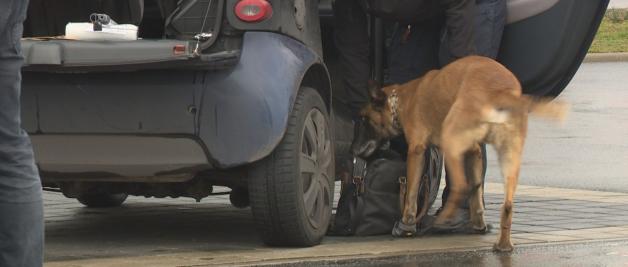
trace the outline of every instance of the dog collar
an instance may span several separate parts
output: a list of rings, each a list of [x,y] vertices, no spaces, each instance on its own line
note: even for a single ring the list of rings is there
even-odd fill
[[[393,89],[391,93],[388,97],[388,103],[390,108],[391,114],[391,119],[393,127],[397,130],[401,129],[402,127],[399,121],[398,114],[398,101],[399,101],[396,89]]]

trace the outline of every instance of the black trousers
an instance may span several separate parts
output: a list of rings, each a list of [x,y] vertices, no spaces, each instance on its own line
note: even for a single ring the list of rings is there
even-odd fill
[[[368,101],[368,81],[371,75],[370,60],[369,56],[370,52],[370,47],[367,15],[358,0],[336,0],[333,8],[335,21],[334,34],[335,45],[338,51],[339,61],[338,71],[342,75],[341,79],[346,92],[347,104],[353,116],[356,117],[360,110]]]
[[[23,28],[22,23],[25,19],[28,0],[1,0],[0,5],[0,266],[6,267],[21,266],[41,266],[43,259],[43,211],[40,180],[34,161],[33,153],[30,141],[25,131],[21,128],[20,113],[20,93],[21,77],[20,70],[23,63],[20,44]]]

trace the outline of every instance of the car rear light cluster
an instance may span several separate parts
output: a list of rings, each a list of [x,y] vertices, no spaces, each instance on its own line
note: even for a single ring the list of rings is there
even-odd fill
[[[243,21],[251,23],[259,22],[267,19],[271,17],[273,12],[272,7],[268,1],[264,0],[242,0],[236,4],[235,9],[235,13],[238,18]]]

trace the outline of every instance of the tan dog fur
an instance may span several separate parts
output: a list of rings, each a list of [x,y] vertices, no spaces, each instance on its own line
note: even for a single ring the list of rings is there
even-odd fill
[[[439,70],[434,70],[419,78],[402,85],[391,85],[371,93],[373,98],[385,103],[383,107],[378,107],[373,104],[367,105],[362,111],[362,115],[367,118],[380,137],[390,138],[403,132],[409,147],[407,163],[407,190],[405,204],[402,208],[402,223],[410,225],[416,224],[424,214],[417,214],[417,200],[420,181],[424,168],[424,151],[430,143],[440,146],[444,154],[446,167],[451,179],[451,189],[448,200],[443,210],[436,219],[435,225],[444,225],[452,218],[466,197],[470,197],[471,222],[474,228],[480,230],[486,227],[483,215],[482,193],[482,159],[480,143],[492,144],[498,153],[504,181],[505,195],[501,214],[500,233],[495,249],[502,251],[510,251],[513,247],[510,238],[513,210],[513,198],[518,180],[522,151],[527,130],[528,113],[559,119],[564,116],[567,108],[566,104],[552,103],[547,100],[535,100],[522,94],[521,86],[516,77],[506,68],[492,59],[476,56],[470,56],[456,61]],[[395,128],[391,101],[384,101],[393,94],[397,95],[397,118],[402,129]],[[465,173],[465,164],[468,168]]]

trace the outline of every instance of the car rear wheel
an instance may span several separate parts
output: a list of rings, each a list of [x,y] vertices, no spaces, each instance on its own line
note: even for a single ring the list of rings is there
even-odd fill
[[[304,87],[299,92],[289,119],[284,138],[272,154],[254,165],[251,170],[249,180],[250,203],[256,223],[266,244],[282,246],[312,246],[320,243],[326,232],[330,222],[334,192],[334,157],[333,144],[328,113],[324,102],[315,89]]]
[[[97,208],[118,207],[127,199],[128,195],[122,193],[118,194],[100,193],[85,193],[78,196],[77,199],[80,203],[88,207],[93,208]]]

